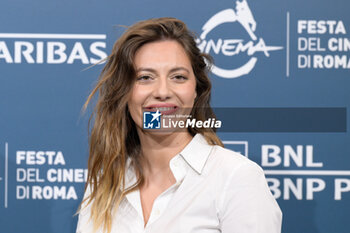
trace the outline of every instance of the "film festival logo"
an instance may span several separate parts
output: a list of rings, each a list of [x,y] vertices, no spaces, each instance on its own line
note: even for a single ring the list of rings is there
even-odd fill
[[[212,64],[212,72],[216,75],[223,78],[238,78],[251,72],[255,66],[258,59],[255,55],[256,53],[261,52],[267,57],[269,57],[269,51],[283,50],[283,47],[277,46],[267,46],[263,38],[258,38],[255,32],[257,24],[250,8],[246,0],[238,1],[236,3],[236,8],[234,9],[229,8],[221,11],[212,16],[204,25],[202,28],[202,32],[200,35],[200,39],[197,39],[197,45],[202,52],[209,53],[212,51],[216,54],[222,53],[224,56],[231,57],[239,55],[241,53],[246,53],[248,60],[243,65],[230,69],[226,69]],[[229,39],[219,39],[216,41],[207,38],[208,34],[218,27],[227,23],[237,23],[243,27],[243,28],[249,36],[249,41],[245,41],[242,39],[233,38]]]

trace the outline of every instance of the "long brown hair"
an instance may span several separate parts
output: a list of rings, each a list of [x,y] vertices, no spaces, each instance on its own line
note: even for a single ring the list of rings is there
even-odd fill
[[[139,22],[128,28],[124,34],[116,41],[99,78],[98,82],[84,105],[85,110],[93,96],[98,93],[97,102],[88,124],[94,119],[94,123],[89,138],[89,146],[88,175],[85,192],[88,186],[92,189],[90,196],[84,199],[80,206],[79,212],[83,203],[87,202],[86,206],[91,204],[91,217],[95,231],[103,225],[103,230],[111,231],[112,217],[126,194],[136,189],[142,184],[144,179],[139,159],[140,143],[135,124],[130,115],[127,105],[129,94],[133,86],[135,78],[134,57],[137,50],[146,43],[163,40],[174,40],[181,44],[190,59],[196,80],[196,89],[197,95],[191,115],[198,120],[204,120],[215,117],[209,103],[211,94],[211,84],[208,76],[209,66],[211,60],[209,56],[200,52],[196,45],[195,36],[190,32],[182,21],[174,18],[157,18]],[[131,188],[123,189],[125,182],[126,162],[129,157],[139,177],[137,181]],[[199,132],[204,136],[209,144],[223,145],[213,130],[198,128],[188,128],[192,136]]]

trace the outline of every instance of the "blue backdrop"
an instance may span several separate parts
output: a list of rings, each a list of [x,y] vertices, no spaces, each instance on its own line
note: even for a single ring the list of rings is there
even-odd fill
[[[243,125],[239,130],[219,133],[226,146],[243,154],[258,163],[265,171],[269,185],[283,212],[283,233],[349,233],[350,185],[350,152],[347,110],[350,104],[350,27],[349,2],[345,0],[278,1],[274,0],[170,1],[158,0],[136,1],[88,0],[84,1],[2,0],[0,4],[0,221],[0,231],[4,233],[50,233],[75,232],[77,217],[72,217],[82,197],[88,156],[87,123],[91,107],[85,115],[81,115],[81,107],[92,89],[103,66],[99,65],[86,69],[110,53],[113,44],[125,29],[119,25],[131,25],[140,20],[156,17],[172,16],[181,19],[199,36],[198,45],[202,50],[211,54],[216,59],[211,76],[213,85],[212,106],[217,107],[234,108],[240,114],[249,108],[257,113],[232,124]],[[230,116],[225,116],[226,123],[230,121]],[[292,119],[297,126],[288,124]],[[261,116],[265,116],[265,121],[261,121]],[[276,130],[281,124],[285,126]]]

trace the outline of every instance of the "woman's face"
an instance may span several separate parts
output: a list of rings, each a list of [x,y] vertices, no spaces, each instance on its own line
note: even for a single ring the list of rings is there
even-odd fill
[[[159,112],[163,115],[176,114],[183,114],[193,107],[196,96],[196,79],[194,75],[190,61],[183,47],[177,42],[173,40],[167,40],[165,41],[159,41],[145,44],[137,50],[134,61],[136,70],[136,80],[133,86],[130,98],[128,102],[128,106],[131,116],[138,127],[142,128],[143,111]]]

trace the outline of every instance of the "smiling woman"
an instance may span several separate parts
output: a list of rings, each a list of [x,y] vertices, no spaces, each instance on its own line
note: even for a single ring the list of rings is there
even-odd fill
[[[84,199],[79,209],[78,233],[102,232],[123,233],[155,232],[164,233],[205,233],[232,232],[243,233],[247,232],[274,233],[280,232],[282,214],[267,185],[262,169],[257,165],[240,154],[223,148],[223,144],[215,133],[215,128],[190,127],[180,131],[168,131],[146,130],[142,127],[143,111],[153,111],[164,116],[175,113],[182,116],[188,114],[198,121],[204,121],[215,118],[210,105],[211,84],[207,74],[210,58],[197,49],[194,37],[182,21],[172,18],[159,18],[139,22],[129,28],[115,44],[100,77],[99,82],[88,98],[85,109],[93,96],[98,92],[98,100],[93,116],[94,122],[90,137],[90,155],[88,165],[88,181],[86,185]]]
[[[139,128],[142,128],[143,110],[154,111],[160,111],[161,114],[173,114],[181,110],[192,109],[196,96],[196,79],[194,75],[190,61],[183,47],[176,40],[162,40],[143,45],[135,54],[136,81],[131,91],[131,95],[128,103],[128,107],[132,118]]]

